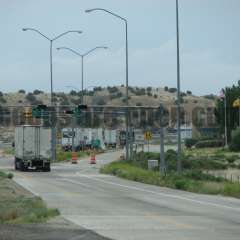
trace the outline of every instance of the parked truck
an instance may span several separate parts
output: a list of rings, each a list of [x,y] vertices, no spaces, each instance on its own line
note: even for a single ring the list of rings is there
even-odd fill
[[[117,142],[117,130],[107,129],[105,129],[104,132],[104,142],[107,147],[109,147],[116,148]]]
[[[44,171],[50,171],[51,153],[51,129],[46,127],[38,126],[22,125],[24,126],[17,126],[15,129],[15,170],[25,171],[30,168],[40,169]]]
[[[72,142],[73,142],[74,142],[74,150],[78,151],[83,149],[98,148],[104,149],[105,147],[103,139],[103,129],[101,128],[96,129],[86,128],[73,128],[75,129],[69,128],[65,128],[63,129],[62,130],[62,142],[61,140],[62,149],[66,151],[71,151],[72,149]],[[72,136],[74,136],[74,140],[72,141]]]

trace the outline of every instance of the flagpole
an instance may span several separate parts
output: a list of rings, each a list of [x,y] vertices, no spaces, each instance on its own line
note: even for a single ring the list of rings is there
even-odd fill
[[[227,105],[226,94],[225,92],[224,101],[225,115],[225,147],[229,146],[228,145],[227,132]]]

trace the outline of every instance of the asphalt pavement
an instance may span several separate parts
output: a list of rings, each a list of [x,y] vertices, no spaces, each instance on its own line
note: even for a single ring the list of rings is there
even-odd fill
[[[221,240],[240,240],[240,200],[226,197],[196,194],[129,181],[111,176],[99,174],[99,169],[102,165],[119,158],[120,152],[104,153],[97,156],[97,165],[89,165],[89,159],[82,160],[76,165],[65,163],[53,164],[51,173],[35,172],[15,172],[13,176],[15,181],[35,194],[41,196],[50,207],[57,207],[64,218],[82,227],[93,231],[103,236],[118,240],[144,240],[149,239],[153,240],[157,239],[176,240],[198,240],[202,239]],[[13,158],[1,158],[0,165],[6,169],[11,169],[13,165]]]

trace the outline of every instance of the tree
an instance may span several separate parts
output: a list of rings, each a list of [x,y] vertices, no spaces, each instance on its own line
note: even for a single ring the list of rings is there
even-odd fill
[[[233,103],[240,95],[240,82],[238,82],[238,86],[234,85],[231,87],[226,87],[225,90],[226,103],[227,107],[226,106],[227,124],[227,132],[228,140],[232,141],[231,140],[231,132],[238,126],[239,120],[239,109],[237,108],[233,108]],[[222,135],[224,133],[225,121],[225,116],[224,99],[217,99],[215,114],[218,125],[219,124]]]

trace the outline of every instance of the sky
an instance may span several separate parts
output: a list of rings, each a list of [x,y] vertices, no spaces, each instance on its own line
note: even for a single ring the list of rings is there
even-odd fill
[[[26,27],[37,29],[49,37],[53,38],[63,32],[70,30],[82,30],[82,34],[71,33],[53,42],[53,79],[54,91],[70,91],[66,86],[72,86],[81,89],[81,58],[65,50],[57,51],[56,47],[68,47],[82,53],[97,46],[108,46],[107,50],[100,49],[87,56],[84,60],[84,89],[93,86],[109,86],[125,84],[125,26],[123,21],[103,12],[85,13],[85,9],[100,7],[107,9],[120,15],[128,20],[129,46],[129,86],[176,87],[177,80],[176,67],[176,19],[175,0],[54,0],[0,0],[0,26],[1,30],[0,47],[0,92],[12,92],[22,89],[29,91],[36,89],[50,91],[49,46],[49,42],[36,33],[31,31],[23,32],[21,28]],[[181,80],[181,91],[191,90],[195,95],[218,94],[221,87],[230,86],[240,80],[240,50],[239,46],[240,32],[239,24],[240,20],[240,0],[179,0],[180,46]]]

